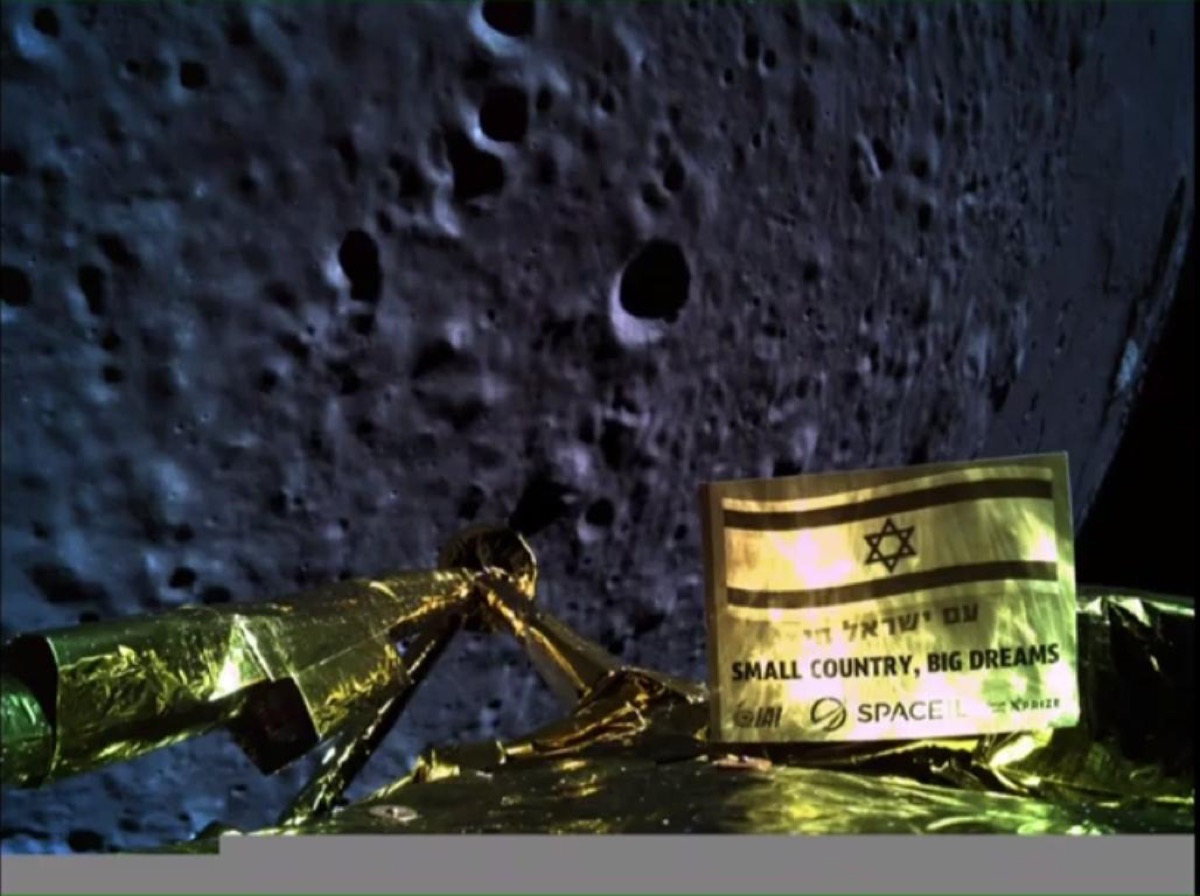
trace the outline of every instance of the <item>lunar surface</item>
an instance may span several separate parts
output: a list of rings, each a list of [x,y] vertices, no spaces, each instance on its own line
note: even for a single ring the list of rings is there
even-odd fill
[[[1070,452],[1076,522],[1083,521],[1112,457],[1172,294],[1194,215],[1193,9],[1191,4],[549,4],[20,4],[0,6],[2,214],[3,635],[184,605],[254,601],[334,579],[433,564],[439,545],[467,523],[510,520],[528,534],[542,562],[541,599],[549,609],[623,658],[697,678],[705,675],[698,482],[1060,449]],[[309,766],[262,778],[222,735],[36,791],[4,794],[5,852],[92,851],[141,847],[188,836],[216,819],[247,828],[272,822]],[[501,639],[462,635],[354,791],[397,777],[428,743],[518,734],[559,712],[522,653]]]

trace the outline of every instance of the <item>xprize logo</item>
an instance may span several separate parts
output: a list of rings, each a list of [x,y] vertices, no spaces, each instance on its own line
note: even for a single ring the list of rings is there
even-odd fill
[[[834,697],[827,697],[817,700],[812,706],[810,712],[810,720],[817,729],[829,733],[837,731],[845,725],[848,719],[848,711],[843,701]]]

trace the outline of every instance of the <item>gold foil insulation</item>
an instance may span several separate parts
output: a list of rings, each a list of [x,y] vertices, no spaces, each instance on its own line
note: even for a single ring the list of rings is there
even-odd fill
[[[30,786],[138,756],[219,727],[226,727],[261,771],[274,771],[346,728],[363,728],[408,686],[408,673],[393,643],[402,638],[441,627],[477,611],[475,588],[481,572],[459,568],[339,583],[278,602],[223,608],[191,607],[153,617],[117,620],[16,638],[3,654],[6,683],[3,706],[5,744],[3,771],[5,785]]]
[[[1188,813],[1159,805],[1134,809],[1021,799],[987,791],[933,787],[907,779],[798,766],[735,764],[697,759],[661,764],[650,759],[612,754],[513,766],[493,773],[463,772],[364,801],[297,829],[259,831],[262,836],[290,833],[308,835],[487,834],[699,834],[712,833],[797,835],[982,833],[1082,835],[1116,833],[1188,833],[1194,829]],[[185,845],[181,851],[212,851],[218,846],[213,841]]]
[[[53,730],[34,694],[23,682],[9,675],[1,675],[0,680],[0,731],[4,735],[0,742],[0,764],[5,769],[4,784],[22,787],[35,786],[47,777],[53,758]]]
[[[296,825],[329,812],[338,806],[346,790],[397,721],[420,683],[445,651],[458,626],[455,620],[413,636],[404,654],[402,674],[398,677],[397,686],[386,699],[375,705],[368,704],[362,710],[356,724],[348,725],[335,744],[326,751],[315,774],[289,805],[279,820],[280,825]]]
[[[1078,727],[1041,732],[885,743],[753,745],[738,753],[706,739],[707,708],[704,688],[647,670],[617,665],[577,699],[568,717],[514,741],[436,747],[425,753],[407,778],[337,812],[291,828],[266,830],[259,834],[532,833],[975,833],[1074,834],[1189,832],[1194,830],[1193,738],[1191,725],[1194,615],[1191,604],[1157,596],[1083,589],[1078,600],[1082,718]],[[181,846],[186,851],[216,848],[214,843]]]
[[[761,833],[949,832],[1075,833],[1193,831],[1194,609],[1189,602],[1148,595],[1081,588],[1074,607],[1081,720],[1072,728],[881,742],[729,744],[710,739],[710,693],[703,684],[624,664],[531,601],[537,570],[523,540],[507,535],[458,549],[463,568],[337,585],[278,603],[222,609],[195,609],[20,638],[3,654],[4,783],[27,786],[137,755],[213,727],[225,725],[266,771],[323,741],[329,744],[315,775],[268,834],[438,832],[724,832]],[[516,638],[564,703],[564,717],[514,740],[437,746],[425,751],[409,776],[352,805],[342,805],[345,787],[373,752],[461,623]],[[212,839],[178,847],[185,851],[212,849]],[[409,640],[403,655],[391,645],[400,637]]]

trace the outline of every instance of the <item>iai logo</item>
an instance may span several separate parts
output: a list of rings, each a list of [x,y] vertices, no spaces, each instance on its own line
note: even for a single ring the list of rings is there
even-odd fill
[[[848,719],[847,709],[843,701],[834,697],[827,697],[817,700],[812,706],[810,712],[810,721],[819,730],[830,733],[838,730],[844,726]]]
[[[744,703],[739,704],[733,715],[733,723],[736,728],[779,728],[782,721],[783,713],[783,706],[778,704],[761,706],[756,708],[746,706]]]

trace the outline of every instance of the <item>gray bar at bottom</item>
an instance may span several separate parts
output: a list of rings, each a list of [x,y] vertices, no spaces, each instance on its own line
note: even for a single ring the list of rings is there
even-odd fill
[[[237,837],[225,839],[220,856],[7,856],[0,860],[4,894],[64,893],[360,893],[496,894],[605,893],[772,894],[781,893],[985,893],[1194,894],[1194,836],[1161,835],[1138,837],[875,836],[841,837],[707,835],[703,836],[453,836],[409,835],[369,837]]]

